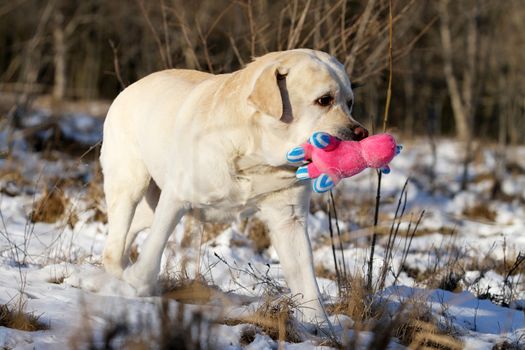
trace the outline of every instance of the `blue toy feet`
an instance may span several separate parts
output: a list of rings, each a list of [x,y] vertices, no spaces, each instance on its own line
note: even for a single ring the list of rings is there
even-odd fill
[[[303,148],[304,147],[295,147],[287,153],[287,161],[292,164],[300,164],[304,162],[305,160],[305,152]]]
[[[395,154],[398,155],[399,155],[403,148],[403,146],[401,145],[397,145],[396,148]]]
[[[312,186],[313,186],[313,190],[317,193],[323,193],[328,191],[334,187],[335,185],[329,175],[325,174],[321,174],[319,177],[314,180]]]
[[[296,172],[296,177],[301,180],[309,179],[310,178],[308,172],[308,167],[306,166],[301,166],[303,167],[299,167]]]
[[[309,142],[315,147],[321,149],[323,149],[329,146],[331,138],[330,134],[323,132],[316,132],[310,137]]]
[[[389,174],[391,170],[389,166],[385,166],[381,168],[380,167],[380,171],[384,174]]]

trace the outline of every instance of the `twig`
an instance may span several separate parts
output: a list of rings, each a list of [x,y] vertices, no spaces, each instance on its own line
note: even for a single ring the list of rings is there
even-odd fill
[[[124,83],[121,75],[119,62],[118,57],[118,48],[117,48],[112,40],[109,40],[109,43],[112,49],[113,53],[113,66],[114,64],[115,75],[117,79],[118,80],[122,90],[126,89],[126,84]]]
[[[341,252],[341,258],[343,269],[343,279],[346,280],[347,276],[346,266],[344,254],[343,250],[342,239],[341,233],[339,225],[338,217],[336,209],[335,202],[332,191],[330,191],[331,206],[333,211],[334,217],[336,223],[337,235],[338,233],[339,248]]]
[[[238,61],[241,66],[244,66],[245,64],[244,60],[243,60],[236,43],[235,40],[231,34],[229,36],[229,40],[231,44],[232,48],[233,51]]]
[[[144,6],[144,4],[143,0],[137,0],[137,2],[139,6],[147,25],[153,36],[155,42],[157,46],[164,68],[169,68],[169,65],[160,39],[154,27]]]
[[[412,221],[409,224],[409,226],[407,232],[410,233],[409,240],[405,240],[405,247],[404,245],[402,256],[397,273],[396,272],[394,276],[394,280],[393,284],[395,285],[397,282],[400,275],[402,271],[402,269],[406,262],[408,255],[413,239],[423,217],[424,217],[425,211],[423,210],[420,214],[420,215],[416,223],[412,232],[411,234],[410,232],[410,228]]]
[[[207,41],[206,37],[203,34],[200,26],[198,22],[197,21],[196,26],[197,32],[201,41],[203,46],[205,59],[208,67],[209,72],[213,74],[214,72],[213,65],[210,58],[209,53]]]
[[[383,132],[387,131],[386,130],[388,120],[389,112],[391,101],[392,90],[393,70],[393,57],[392,52],[393,42],[392,44],[393,38],[393,34],[392,11],[392,0],[389,0],[389,59],[389,75],[387,95],[387,100],[386,100],[384,116],[383,121]]]
[[[371,249],[368,265],[367,288],[372,291],[373,258],[374,259],[375,248],[377,237],[377,228],[381,194],[381,182],[382,174],[380,170],[377,171],[378,177],[374,218],[374,232],[372,236]],[[389,78],[387,94],[387,98],[385,106],[385,111],[383,121],[383,133],[386,129],[391,99],[391,92],[393,73],[393,63],[392,48],[393,32],[392,9],[392,0],[389,0]]]
[[[165,46],[168,68],[173,68],[171,57],[171,51],[169,37],[169,33],[168,29],[166,12],[165,7],[164,0],[160,0],[160,5],[162,14],[162,18],[164,35]]]
[[[190,54],[193,61],[194,66],[199,70],[201,70],[202,69],[196,53],[194,48],[192,44],[192,41],[189,36],[188,29],[188,25],[183,15],[178,11],[172,10],[172,12],[176,18],[181,29],[182,34]]]
[[[330,236],[332,251],[337,282],[338,289],[340,297],[342,294],[342,283],[340,271],[337,260],[336,253],[332,223],[332,219],[331,212],[330,203],[331,202],[327,201],[327,205],[328,219]]]
[[[397,238],[402,218],[405,212],[407,201],[407,187],[409,179],[407,179],[401,191],[396,209],[390,230],[386,247],[385,251],[385,255],[380,275],[380,281],[378,289],[381,291],[384,287],[385,282],[388,269],[392,258],[394,246],[395,242]],[[397,225],[395,224],[397,219]],[[403,206],[401,207],[402,202]]]
[[[291,33],[291,36],[288,43],[288,49],[290,49],[294,48],[296,44],[303,29],[304,24],[306,16],[310,7],[311,0],[308,0],[305,5],[298,22],[297,25]]]
[[[378,218],[380,202],[380,198],[381,184],[382,173],[378,170],[377,172],[378,176],[378,181],[376,194],[376,198],[374,216],[374,231],[372,236],[370,256],[368,263],[367,287],[368,290],[372,290],[372,280],[373,266],[373,262],[375,251],[375,247],[377,239],[377,232]]]
[[[250,53],[252,58],[255,57],[256,51],[255,53],[256,35],[255,25],[254,23],[252,7],[252,1],[248,0],[247,9],[250,33]]]

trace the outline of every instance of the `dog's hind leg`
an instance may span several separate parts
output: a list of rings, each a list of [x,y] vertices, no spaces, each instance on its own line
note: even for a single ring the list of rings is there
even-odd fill
[[[151,294],[157,280],[163,251],[169,237],[177,224],[188,209],[188,205],[181,201],[174,195],[175,191],[169,188],[163,188],[161,192],[150,233],[142,246],[141,253],[136,263],[126,268],[123,274],[123,279],[136,289],[138,295],[147,295]]]
[[[159,200],[160,194],[160,190],[154,181],[150,180],[148,188],[144,196],[137,206],[133,218],[129,231],[126,237],[126,242],[124,254],[124,259],[129,262],[131,247],[138,233],[147,228],[151,227],[154,217],[154,212]]]
[[[122,275],[123,270],[127,263],[127,257],[125,257],[125,252],[126,240],[137,205],[144,195],[150,180],[149,174],[143,165],[140,160],[128,158],[129,155],[124,152],[109,152],[105,150],[103,145],[101,160],[103,166],[104,180],[104,190],[106,198],[108,217],[108,234],[105,245],[103,255],[103,261],[106,271],[118,277]]]

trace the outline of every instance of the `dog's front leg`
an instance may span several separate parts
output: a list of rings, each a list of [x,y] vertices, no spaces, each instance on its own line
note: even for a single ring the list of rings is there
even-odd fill
[[[138,260],[124,271],[123,279],[136,289],[138,295],[148,295],[152,293],[157,281],[162,255],[167,241],[175,227],[187,210],[187,206],[182,202],[175,199],[173,190],[167,188],[162,190],[158,204],[156,208],[151,231],[143,245]]]
[[[279,257],[283,273],[288,285],[300,306],[300,313],[297,317],[303,321],[314,323],[321,323],[328,322],[323,306],[320,293],[315,276],[312,252],[309,238],[307,233],[306,224],[309,202],[309,189],[304,186],[300,186],[268,196],[260,205],[262,219],[268,224],[271,242]]]

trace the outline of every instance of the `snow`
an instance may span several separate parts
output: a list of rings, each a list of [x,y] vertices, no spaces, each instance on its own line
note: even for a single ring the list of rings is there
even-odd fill
[[[429,170],[432,166],[431,151],[427,140],[415,140],[404,144],[404,152],[393,161],[391,174],[383,176],[380,228],[390,229],[400,191],[409,176],[407,204],[386,278],[386,288],[375,295],[375,300],[387,302],[394,312],[406,301],[416,299],[428,307],[439,324],[451,328],[466,349],[489,349],[505,340],[519,345],[525,333],[525,316],[519,307],[525,304],[525,291],[522,272],[507,277],[500,267],[504,258],[511,265],[525,243],[524,175],[506,173],[502,183],[503,193],[514,198],[507,200],[490,200],[491,179],[472,183],[467,190],[460,191],[462,146],[453,140],[443,139],[437,143],[437,160],[433,175]],[[101,265],[101,257],[107,225],[92,219],[93,212],[87,205],[85,186],[66,191],[79,220],[72,226],[63,221],[52,224],[30,222],[28,216],[34,202],[42,193],[41,182],[52,176],[68,176],[92,179],[93,165],[65,159],[50,161],[28,151],[28,146],[19,141],[15,146],[15,154],[22,163],[21,174],[33,185],[24,187],[0,177],[1,188],[10,187],[15,196],[0,195],[0,304],[12,303],[22,296],[26,303],[26,311],[41,315],[40,320],[49,326],[49,330],[26,332],[0,326],[0,347],[19,349],[53,349],[70,347],[73,340],[86,347],[90,340],[102,344],[105,328],[115,317],[136,326],[150,319],[147,329],[159,327],[159,297],[137,298],[124,282],[106,275]],[[185,231],[183,219],[171,238],[162,261],[162,275],[180,274],[183,266],[189,277],[199,275],[224,293],[211,297],[208,305],[184,305],[185,320],[200,310],[211,324],[205,336],[219,349],[277,349],[278,342],[259,330],[248,345],[240,342],[247,323],[232,325],[212,322],[222,315],[234,319],[247,315],[261,304],[263,295],[268,292],[287,293],[276,253],[271,247],[259,254],[236,222],[204,243],[182,247]],[[372,171],[367,171],[339,184],[334,194],[338,202],[339,224],[344,236],[343,251],[336,251],[339,260],[343,254],[348,274],[365,276],[368,256],[376,178]],[[323,208],[309,215],[308,224],[316,265],[335,273],[329,237],[328,215]],[[60,127],[67,137],[87,145],[94,144],[100,140],[101,124],[84,115],[65,119]],[[356,332],[349,327],[354,322],[346,316],[333,316],[336,339],[347,339],[357,336],[359,346],[364,349],[374,337],[370,331]],[[430,274],[438,283],[450,268],[461,266],[458,291],[445,291],[429,285],[411,271]],[[471,170],[470,178],[492,173],[496,164],[495,152],[488,144]],[[286,344],[287,349],[329,349],[325,337],[305,334],[304,342]],[[336,281],[320,276],[318,281],[326,303],[336,302],[338,290]],[[379,234],[374,263],[375,284],[385,258],[387,236]],[[481,203],[496,214],[494,219],[468,216],[465,211]],[[422,209],[425,214],[414,238],[404,236],[412,214],[412,226]],[[524,159],[525,147],[512,150],[518,164]],[[394,338],[388,346],[392,349],[405,348]],[[147,230],[137,238],[139,253],[141,243],[148,234]],[[499,305],[499,300],[507,300],[515,309]],[[316,196],[315,200],[324,208],[326,199]],[[27,122],[38,123],[43,119],[38,115]],[[171,300],[170,307],[181,307],[181,303]],[[5,160],[0,160],[0,166],[5,169],[9,166]],[[411,242],[404,261],[403,249]],[[202,233],[196,228],[195,238]],[[0,144],[5,145],[4,132]]]

